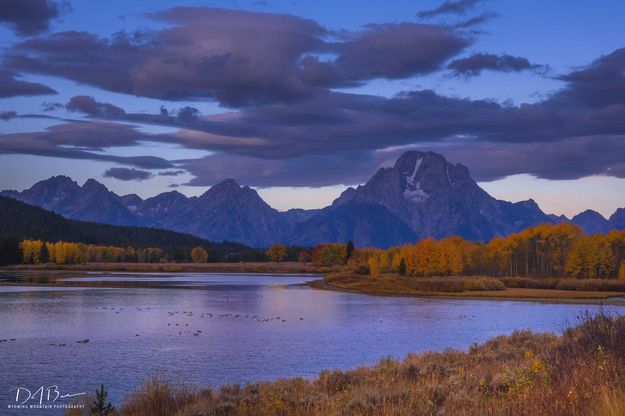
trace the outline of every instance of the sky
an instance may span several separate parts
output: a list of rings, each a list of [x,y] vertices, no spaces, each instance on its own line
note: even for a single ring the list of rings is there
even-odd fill
[[[571,216],[590,208],[607,216],[625,205],[625,32],[622,28],[625,4],[622,0],[538,1],[453,0],[317,1],[247,0],[225,1],[157,0],[150,1],[0,0],[0,189],[25,189],[40,180],[62,173],[81,183],[93,177],[118,194],[136,193],[144,198],[172,190],[195,196],[227,177],[255,188],[270,205],[278,209],[324,207],[349,186],[365,183],[380,167],[389,166],[403,151],[437,151],[453,163],[466,164],[475,180],[495,198],[516,201],[534,198],[545,212]]]

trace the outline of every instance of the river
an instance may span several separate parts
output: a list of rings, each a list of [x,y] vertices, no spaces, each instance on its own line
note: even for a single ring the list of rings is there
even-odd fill
[[[300,376],[312,378],[323,369],[349,369],[372,364],[385,357],[404,358],[408,353],[451,348],[466,349],[473,343],[482,342],[494,336],[524,329],[561,333],[566,326],[575,324],[584,312],[596,312],[601,305],[526,302],[522,301],[387,297],[318,290],[302,284],[318,277],[310,276],[243,275],[185,273],[176,275],[119,273],[115,274],[89,273],[83,276],[65,276],[55,273],[49,281],[69,284],[73,282],[116,282],[134,285],[126,287],[62,287],[57,284],[42,286],[0,286],[0,414],[30,414],[7,408],[15,399],[15,387],[22,386],[33,390],[40,386],[58,385],[61,392],[71,394],[94,390],[103,383],[116,405],[145,379],[156,376],[169,380],[216,387],[226,384]],[[41,281],[48,281],[47,275],[1,273],[0,280],[27,283],[35,276]],[[625,313],[625,306],[608,306],[610,313]],[[137,287],[146,281],[158,287]]]

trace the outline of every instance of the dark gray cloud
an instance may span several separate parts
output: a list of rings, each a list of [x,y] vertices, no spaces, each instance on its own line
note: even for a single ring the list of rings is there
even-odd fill
[[[124,181],[141,181],[150,179],[154,176],[151,172],[128,168],[114,167],[107,170],[103,173],[103,177],[108,178],[112,178]]]
[[[77,159],[114,162],[146,169],[162,169],[173,168],[174,164],[160,157],[148,156],[120,156],[98,153],[113,147],[118,147],[138,145],[145,136],[140,133],[132,126],[122,124],[106,123],[74,122],[62,124],[51,127],[42,132],[24,133],[13,133],[0,135],[0,154],[22,154],[71,159]]]
[[[68,111],[84,113],[94,116],[111,117],[117,117],[125,115],[126,113],[123,108],[118,107],[115,105],[107,103],[102,103],[86,95],[76,95],[69,100],[65,107]]]
[[[17,117],[17,113],[14,111],[0,111],[0,120],[7,121],[13,119]]]
[[[190,106],[186,106],[177,111],[177,118],[182,122],[190,122],[195,121],[197,120],[200,113],[198,109]]]
[[[276,105],[246,109],[233,115],[214,118],[203,117],[186,123],[173,116],[127,114],[120,120],[152,123],[179,128],[177,133],[162,135],[143,134],[131,126],[111,123],[69,123],[52,128],[46,132],[0,135],[0,151],[95,160],[107,160],[148,169],[173,167],[173,163],[160,159],[137,160],[102,155],[96,151],[118,146],[133,146],[143,141],[176,144],[186,148],[208,150],[216,154],[199,159],[176,161],[176,165],[195,176],[189,184],[207,186],[235,174],[241,182],[256,186],[316,186],[361,183],[381,164],[409,148],[438,151],[469,166],[480,180],[490,180],[517,173],[529,173],[549,179],[572,179],[593,174],[620,176],[625,171],[620,160],[625,152],[625,104],[595,109],[582,108],[559,110],[549,101],[533,105],[505,106],[494,102],[444,97],[430,91],[412,91],[391,99],[380,97],[336,93],[292,105]]]
[[[360,32],[330,42],[331,33],[314,21],[294,16],[208,8],[184,8],[180,7],[152,14],[152,18],[170,24],[167,28],[153,32],[118,33],[108,39],[84,32],[63,32],[21,42],[6,52],[5,65],[17,71],[54,75],[117,92],[169,100],[215,99],[225,106],[235,107],[297,102],[336,86],[352,86],[369,79],[382,78],[396,79],[435,71],[447,60],[463,50],[471,41],[451,27],[410,23],[370,25]],[[319,56],[331,56],[320,61]]]
[[[105,117],[117,117],[125,115],[125,110],[112,104],[99,102],[92,97],[81,95],[72,97],[65,107],[69,112],[79,112],[90,115]]]
[[[441,15],[454,14],[459,15],[463,15],[475,7],[479,3],[484,1],[482,0],[445,0],[439,7],[429,10],[422,11],[417,14],[420,18],[426,19]]]
[[[172,26],[157,32],[134,35],[120,34],[105,40],[86,33],[68,32],[22,42],[6,62],[18,68],[59,75],[116,91],[164,98],[216,98],[226,105],[243,106],[237,111],[206,117],[192,107],[169,111],[164,107],[152,114],[131,114],[112,104],[102,103],[91,97],[76,97],[71,107],[109,123],[66,123],[43,132],[0,135],[0,151],[110,161],[145,169],[185,169],[196,177],[189,183],[205,186],[235,174],[241,182],[258,186],[312,186],[361,183],[378,166],[407,148],[437,150],[470,166],[479,179],[490,180],[511,174],[528,173],[549,179],[576,178],[593,174],[621,176],[625,169],[616,157],[625,154],[625,53],[622,48],[560,78],[565,86],[546,100],[534,104],[508,105],[492,101],[443,96],[431,90],[406,91],[392,98],[330,91],[329,86],[357,85],[370,78],[399,78],[437,70],[470,43],[449,27],[412,24],[375,25],[331,43],[327,31],[314,22],[290,16],[209,9],[173,9],[155,16]],[[205,158],[172,162],[158,158],[124,158],[101,154],[111,147],[133,146],[150,141],[213,152]],[[524,58],[506,55],[481,54],[453,61],[450,68],[467,75],[484,70],[514,71],[538,69]],[[147,123],[180,129],[175,133],[150,136],[125,123]]]
[[[555,143],[488,143],[458,144],[451,146],[436,146],[426,147],[426,150],[433,150],[445,154],[450,160],[461,162],[469,167],[474,178],[484,181],[490,181],[517,174],[530,174],[540,178],[555,180],[576,179],[593,175],[604,175],[625,178],[625,162],[622,156],[625,152],[625,135],[617,136],[588,136],[568,138]]]
[[[593,175],[603,175],[625,178],[625,162],[622,157],[625,152],[625,136],[589,136],[562,140],[557,143],[458,143],[446,145],[426,144],[379,151],[356,151],[324,156],[308,156],[286,159],[274,159],[256,158],[231,154],[216,154],[200,159],[185,161],[182,165],[196,177],[187,184],[201,186],[209,186],[231,176],[234,171],[239,182],[253,186],[320,186],[341,184],[350,185],[362,183],[369,179],[378,168],[392,164],[404,150],[434,151],[445,155],[450,161],[462,163],[469,167],[472,177],[478,181],[490,181],[517,174],[530,174],[540,178],[552,180],[576,179]]]
[[[51,88],[42,84],[29,82],[16,79],[14,73],[0,69],[0,98],[5,98],[17,96],[29,96],[42,95],[57,94],[57,92]]]
[[[601,57],[588,66],[558,77],[568,83],[568,87],[555,94],[551,101],[554,105],[563,106],[577,105],[579,106],[602,107],[616,105],[625,105],[625,48],[620,48],[609,54]]]
[[[392,79],[409,77],[416,74],[433,72],[438,69],[443,62],[460,52],[470,43],[468,39],[459,36],[449,27],[408,23],[395,24],[370,25],[367,31],[356,39],[345,43],[340,48],[341,53],[335,61],[337,69],[348,80],[363,80],[377,78],[385,78]]]
[[[277,159],[257,158],[232,154],[217,154],[198,159],[182,161],[182,166],[195,176],[187,185],[202,186],[210,186],[231,177],[236,173],[235,178],[241,183],[251,186],[265,187],[270,186],[308,186],[312,187],[341,184],[351,185],[365,182],[379,166],[380,159],[374,152],[362,151],[354,151],[330,155],[310,155],[285,159]]]
[[[65,108],[65,105],[61,103],[55,102],[46,102],[42,103],[42,108],[44,112],[54,111],[60,109]]]
[[[3,0],[0,9],[0,23],[8,24],[18,35],[25,36],[31,36],[48,30],[50,21],[59,16],[60,8],[57,3],[47,0]]]
[[[531,63],[527,58],[514,56],[506,54],[500,55],[485,53],[477,53],[465,58],[456,59],[448,64],[447,68],[451,69],[456,75],[467,77],[479,75],[483,71],[488,70],[502,72],[519,72],[528,70],[535,71],[545,70],[544,66]]]
[[[185,170],[175,170],[173,171],[163,171],[158,173],[158,176],[177,176],[183,174],[187,173],[186,172]]]

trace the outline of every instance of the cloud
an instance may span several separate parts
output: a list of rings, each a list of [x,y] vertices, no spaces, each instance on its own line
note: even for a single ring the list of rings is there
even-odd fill
[[[17,96],[30,96],[41,95],[58,94],[55,90],[42,84],[29,82],[16,79],[14,73],[0,69],[0,98],[5,98]]]
[[[0,23],[8,24],[19,36],[31,36],[48,30],[50,21],[59,16],[60,11],[58,3],[47,0],[4,0],[0,9]]]
[[[174,171],[166,171],[160,172],[159,171],[158,176],[176,176],[187,173],[183,170],[176,170]]]
[[[576,179],[593,175],[604,175],[625,178],[625,162],[621,155],[625,154],[625,135],[617,136],[588,136],[568,138],[555,143],[497,143],[459,144],[452,146],[438,147],[434,146],[426,150],[434,150],[444,154],[451,160],[461,162],[469,167],[474,178],[481,181],[490,181],[517,174],[530,174],[539,178],[554,180],[565,180]]]
[[[7,51],[4,64],[16,71],[57,76],[116,92],[168,100],[191,100],[214,99],[225,106],[239,107],[298,102],[337,86],[353,86],[370,79],[381,78],[397,79],[436,71],[448,59],[462,51],[472,41],[450,27],[409,23],[370,25],[361,31],[330,41],[334,35],[314,21],[290,15],[207,8],[179,7],[151,14],[151,18],[168,24],[165,29],[129,34],[120,32],[107,39],[85,32],[67,31],[20,42]]]
[[[518,174],[527,174],[550,180],[569,180],[595,175],[603,175],[625,178],[625,162],[620,155],[625,154],[625,135],[604,137],[589,136],[565,139],[556,143],[458,143],[447,145],[427,143],[394,149],[371,151],[356,151],[324,156],[307,156],[285,159],[265,159],[229,154],[217,154],[194,160],[184,161],[183,165],[195,177],[186,185],[209,186],[219,182],[236,172],[235,176],[239,182],[252,186],[306,186],[351,185],[364,183],[380,168],[393,162],[406,150],[434,151],[445,155],[450,161],[463,163],[469,167],[473,178],[478,181],[491,181]]]
[[[472,41],[451,26],[405,23],[370,25],[358,32],[336,35],[313,21],[293,16],[204,8],[174,8],[151,16],[165,23],[165,29],[101,38],[85,32],[65,32],[23,41],[7,52],[6,64],[12,69],[60,76],[113,91],[172,100],[214,99],[237,110],[210,116],[201,114],[193,105],[170,111],[163,107],[152,114],[132,114],[115,105],[84,96],[73,97],[67,108],[106,122],[66,122],[42,132],[0,135],[0,152],[110,161],[139,169],[183,169],[194,176],[189,184],[205,186],[235,174],[242,182],[258,186],[316,186],[360,183],[378,167],[407,148],[437,150],[470,166],[480,179],[489,180],[520,172],[547,178],[576,178],[592,174],[619,176],[625,169],[615,157],[624,154],[625,120],[625,49],[619,49],[569,73],[558,76],[565,86],[543,101],[532,104],[510,105],[493,101],[441,95],[431,90],[405,91],[393,97],[340,92],[331,88],[360,85],[373,78],[402,79],[448,67],[459,75],[472,76],[484,71],[538,71],[543,68],[521,57],[484,53],[454,60]],[[105,153],[112,148],[138,145],[144,142],[154,142],[212,152],[204,158],[174,162],[149,156],[121,157]],[[158,125],[174,129],[169,134],[145,134],[129,123]],[[447,1],[445,13],[462,14],[477,2]],[[478,17],[457,24],[469,27],[480,22]]]
[[[488,11],[476,16],[457,23],[453,25],[455,28],[464,29],[472,27],[478,26],[498,16],[497,14],[493,12]]]
[[[65,107],[69,112],[81,112],[90,115],[106,117],[111,116],[122,116],[125,114],[125,110],[112,104],[99,102],[92,97],[81,95],[72,97]]]
[[[61,103],[55,102],[46,102],[42,103],[42,108],[44,112],[54,111],[60,109],[65,108],[65,105]]]
[[[100,153],[113,147],[136,146],[142,140],[151,137],[153,141],[159,138],[141,134],[132,126],[122,124],[106,123],[75,122],[53,126],[42,132],[22,133],[13,133],[0,135],[0,154],[25,154],[59,158],[114,162],[146,169],[162,169],[173,168],[174,164],[163,158],[152,156],[119,156]],[[162,140],[167,140],[163,136]]]
[[[122,122],[153,123],[179,129],[169,134],[146,134],[127,124],[83,122],[62,124],[39,133],[17,133],[0,136],[0,152],[34,154],[46,156],[112,161],[145,169],[173,168],[174,163],[158,158],[122,158],[101,153],[112,147],[135,146],[142,142],[156,142],[213,152],[205,158],[175,161],[175,166],[192,173],[191,185],[208,186],[234,174],[243,183],[258,186],[318,186],[360,183],[386,161],[395,158],[404,150],[413,148],[438,151],[471,167],[479,180],[490,180],[517,173],[529,173],[545,178],[572,179],[593,174],[620,176],[624,170],[619,156],[625,153],[625,105],[613,105],[602,108],[560,108],[550,101],[530,105],[508,106],[494,102],[441,96],[431,90],[406,92],[394,98],[340,93],[331,93],[291,105],[279,104],[245,109],[235,114],[219,117],[200,117],[191,121],[182,121],[180,117],[126,113],[119,116]]]
[[[181,161],[183,167],[189,171],[195,177],[185,185],[200,186],[209,186],[220,182],[235,175],[238,182],[251,186],[265,187],[274,186],[308,186],[315,187],[340,184],[352,185],[366,181],[379,166],[379,161],[374,152],[360,151],[354,151],[331,155],[312,155],[283,159],[269,159],[257,158],[232,154],[217,154],[187,161]]]
[[[473,9],[477,4],[484,0],[445,0],[439,7],[429,10],[422,11],[417,14],[417,16],[424,19],[428,19],[436,16],[450,14],[462,15],[466,14],[469,10]]]
[[[200,113],[198,109],[190,106],[186,106],[177,111],[177,117],[180,121],[185,122],[191,122],[197,120]]]
[[[601,57],[589,65],[558,78],[568,83],[567,87],[553,96],[551,102],[561,106],[572,105],[596,107],[601,107],[613,105],[623,105],[625,101],[625,48],[620,48],[607,55]]]
[[[14,111],[4,111],[0,112],[0,120],[7,121],[13,119],[17,117],[17,113]]]
[[[135,169],[116,167],[114,167],[109,169],[104,172],[103,177],[108,178],[112,178],[124,181],[140,181],[147,180],[153,177],[153,174],[147,171],[139,170]]]
[[[544,66],[530,63],[527,58],[514,56],[506,54],[502,55],[498,55],[485,53],[478,53],[465,58],[457,59],[448,64],[447,68],[451,69],[456,75],[467,77],[479,75],[482,71],[486,70],[502,72],[519,72],[528,70],[537,71],[544,69]]]
[[[404,78],[417,74],[425,74],[437,70],[443,62],[460,52],[470,43],[468,39],[461,37],[448,27],[408,23],[395,24],[370,25],[367,31],[356,39],[341,45],[341,52],[336,61],[337,70],[348,80],[363,80],[377,78],[384,78],[393,79]]]

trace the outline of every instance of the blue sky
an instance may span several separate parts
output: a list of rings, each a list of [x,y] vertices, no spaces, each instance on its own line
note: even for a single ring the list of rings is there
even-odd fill
[[[16,116],[0,122],[0,189],[22,189],[55,174],[66,174],[81,183],[92,176],[119,194],[136,193],[144,197],[175,189],[188,195],[199,195],[220,178],[232,177],[256,187],[269,204],[279,209],[323,207],[348,186],[360,183],[404,149],[438,150],[454,163],[466,164],[482,186],[495,197],[514,201],[534,198],[547,213],[573,215],[589,207],[609,216],[617,207],[625,207],[625,168],[618,160],[625,150],[625,129],[621,124],[597,125],[603,114],[613,114],[625,106],[618,72],[625,64],[618,51],[625,46],[624,2],[558,1],[482,1],[478,0],[418,1],[210,1],[69,1],[64,4],[29,0],[33,7],[52,4],[57,10],[47,23],[49,28],[23,34],[9,16],[0,16],[3,63],[0,70],[10,71],[14,79],[51,87],[57,95],[0,95],[0,112],[15,112]],[[270,33],[276,26],[295,37],[304,34],[323,45],[294,45],[283,39],[284,47],[303,48],[294,65],[307,55],[320,57],[322,63],[331,63],[343,81],[321,86],[279,84],[269,68],[252,79],[231,77],[220,94],[203,91],[211,67],[195,75],[193,84],[169,72],[159,73],[157,59],[203,60],[212,56],[240,56],[253,62],[252,69],[278,59],[281,45]],[[140,67],[140,76],[129,68],[127,76],[134,82],[130,91],[113,87],[100,63],[86,56],[83,70],[77,58],[70,71],[58,71],[68,57],[63,45],[51,41],[57,34],[71,31],[109,42],[121,30],[128,40],[139,31],[143,38],[129,41],[128,68]],[[408,37],[413,60],[380,69],[356,48],[358,42],[388,41],[401,52]],[[523,58],[531,65],[521,69],[481,68],[478,74],[454,73],[448,64],[477,55]],[[343,118],[371,104],[390,108],[368,137],[359,137],[360,115],[339,128],[326,120],[335,105]],[[442,116],[434,130],[421,128],[430,118],[414,120],[401,132],[395,126],[409,116],[397,111],[397,95],[418,96],[413,105],[417,113],[425,106],[432,117]],[[594,68],[614,75],[613,96],[596,100],[588,92],[587,72]],[[267,51],[249,51],[243,43],[255,40],[229,33],[229,26],[246,21],[259,22],[254,33],[267,36]],[[88,146],[81,134],[105,136],[100,123],[134,127],[133,135]],[[46,130],[66,123],[73,133],[77,122],[87,122],[94,130],[72,134],[72,139],[49,138]],[[113,167],[149,172],[150,179],[138,181],[104,176]],[[74,96],[90,96],[97,105],[109,104],[123,110],[123,116],[84,105],[67,106]],[[420,35],[450,50],[441,56],[424,47],[424,63],[419,62]],[[171,28],[181,28],[177,36],[202,48],[195,50],[168,45]],[[138,166],[130,158],[152,156],[172,163],[170,167]],[[460,5],[463,13],[436,13],[426,20],[417,13],[436,9],[444,4]],[[156,20],[154,16],[180,6],[199,7],[198,22],[178,10]],[[205,39],[194,38],[192,27],[205,27],[216,40],[204,49]],[[481,24],[465,29],[453,28],[456,24],[481,15],[491,16]],[[173,99],[157,84],[161,78],[175,91],[183,83],[186,93]],[[170,122],[154,121],[162,106],[178,118]],[[188,106],[198,110],[184,121],[178,111]],[[89,155],[66,157],[67,149],[88,151]],[[490,117],[475,127],[464,118]],[[482,101],[498,106],[485,116]],[[222,18],[213,17],[219,8],[233,11]],[[463,120],[447,128],[445,116]],[[56,141],[42,153],[38,143]],[[53,111],[44,111],[43,103],[57,103]],[[46,56],[31,44],[41,40]],[[371,108],[361,120],[374,122]],[[545,123],[549,129],[533,129],[535,123]],[[45,115],[51,118],[23,117],[30,114]],[[115,65],[126,66],[125,55]],[[175,176],[158,175],[164,172],[177,172]],[[154,54],[146,62],[141,54]],[[387,58],[401,60],[401,54]]]

